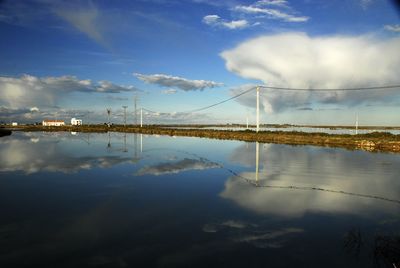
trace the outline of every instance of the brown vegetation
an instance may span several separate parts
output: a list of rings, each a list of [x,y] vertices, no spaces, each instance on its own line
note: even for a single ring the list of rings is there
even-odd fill
[[[119,132],[153,134],[175,136],[186,136],[230,140],[238,140],[252,142],[275,143],[297,145],[310,145],[334,147],[338,147],[350,149],[360,149],[370,151],[400,152],[400,135],[395,135],[384,132],[376,132],[368,134],[352,135],[345,134],[341,135],[335,134],[315,133],[276,131],[260,131],[259,133],[249,130],[240,131],[220,130],[214,130],[198,128],[188,129],[182,129],[170,127],[148,126],[141,128],[137,126],[129,125],[125,127],[120,125],[116,125],[109,127],[102,125],[85,125],[83,126],[70,126],[54,127],[32,126],[19,126],[18,129],[25,131],[65,131],[88,132],[109,132],[107,131]]]

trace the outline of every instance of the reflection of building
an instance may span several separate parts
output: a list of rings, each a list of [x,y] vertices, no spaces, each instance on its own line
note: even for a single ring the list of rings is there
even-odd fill
[[[75,118],[71,118],[71,125],[82,125],[82,120],[80,119]]]
[[[65,124],[63,120],[43,120],[42,123],[43,126],[64,126]]]

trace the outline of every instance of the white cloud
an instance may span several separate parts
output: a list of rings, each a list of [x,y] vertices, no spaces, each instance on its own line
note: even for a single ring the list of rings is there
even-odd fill
[[[105,37],[103,24],[104,20],[101,12],[92,2],[88,2],[88,5],[78,5],[66,2],[56,2],[52,8],[55,14],[69,23],[77,29],[101,45],[105,47],[110,47]]]
[[[255,5],[261,6],[265,5],[278,6],[288,6],[288,2],[285,0],[260,0],[255,3]]]
[[[59,100],[66,95],[73,92],[98,93],[116,93],[133,91],[138,90],[131,86],[120,86],[107,81],[100,81],[97,85],[90,80],[80,80],[73,76],[47,77],[40,78],[35,76],[27,75],[23,75],[20,77],[0,77],[0,105],[5,105],[11,108],[22,108],[38,106],[39,107],[48,107],[56,105]]]
[[[30,108],[30,111],[33,112],[39,112],[39,108],[35,106],[35,107]]]
[[[251,6],[236,6],[235,9],[236,11],[251,14],[263,14],[268,16],[269,18],[274,19],[280,19],[289,22],[305,22],[309,20],[309,17],[303,16],[297,16],[290,14],[274,9],[267,8],[263,8]]]
[[[168,90],[163,90],[162,93],[165,94],[169,95],[177,93],[177,90],[175,89],[166,89]]]
[[[214,168],[219,168],[220,166],[218,164],[202,159],[199,160],[186,158],[177,162],[169,163],[170,162],[156,164],[158,165],[143,167],[135,174],[140,176],[148,174],[157,176],[161,175],[172,174],[177,174],[181,172],[192,170],[202,170]]]
[[[279,0],[275,1],[269,1],[263,0],[265,1],[258,1],[251,5],[238,5],[234,7],[234,11],[246,14],[255,15],[263,15],[270,19],[279,19],[288,22],[305,22],[309,20],[309,17],[305,16],[297,16],[288,5],[288,2]],[[266,6],[272,6],[272,8]]]
[[[133,86],[123,86],[114,84],[108,81],[107,81],[101,80],[103,81],[99,81],[97,86],[95,86],[95,90],[98,92],[105,93],[118,93],[126,91],[138,91],[138,89]]]
[[[218,82],[202,80],[190,80],[180,77],[162,74],[156,74],[146,75],[138,73],[133,73],[134,76],[138,78],[138,79],[147,83],[156,84],[163,87],[171,87],[180,89],[186,91],[199,90],[203,90],[206,88],[213,88],[223,86],[223,84]]]
[[[400,24],[396,24],[394,25],[385,25],[384,28],[386,30],[394,32],[400,33]]]
[[[241,19],[243,20],[237,20],[227,21],[220,18],[220,16],[216,15],[208,15],[203,18],[203,23],[215,27],[225,28],[233,30],[246,28],[250,26],[247,20]]]
[[[394,84],[399,84],[398,71],[400,67],[400,38],[386,39],[382,40],[369,36],[355,36],[311,37],[303,33],[287,33],[263,36],[246,41],[234,48],[221,53],[222,58],[226,61],[226,68],[244,78],[260,80],[267,85],[300,88],[310,88],[310,91],[301,92],[270,90],[267,94],[263,94],[262,104],[265,111],[270,112],[277,112],[289,108],[296,108],[301,107],[311,102],[328,103],[336,103],[352,105],[368,102],[388,102],[394,100],[399,94],[396,89],[383,91],[376,90],[359,92],[344,91],[324,92],[312,92],[312,88],[341,88],[364,87]],[[237,100],[243,104],[254,106],[253,95],[247,94]],[[243,92],[244,88],[233,89],[233,93]]]
[[[144,119],[147,123],[145,124],[174,124],[178,123],[183,124],[187,123],[190,124],[206,124],[210,122],[214,122],[215,118],[208,114],[202,113],[189,113],[175,112],[167,113],[155,111],[153,112],[144,111],[143,115]]]

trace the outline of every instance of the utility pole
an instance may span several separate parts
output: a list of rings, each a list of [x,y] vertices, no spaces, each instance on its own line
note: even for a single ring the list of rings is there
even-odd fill
[[[124,109],[124,127],[126,127],[126,110],[128,106],[124,105],[126,106],[122,106]]]
[[[138,97],[139,96],[135,95],[134,100],[134,108],[135,112],[134,110],[135,116],[135,125],[139,124],[138,123],[137,118],[137,105]]]
[[[358,112],[356,115],[356,121],[355,130],[355,134],[358,135],[358,124],[359,126],[358,117]]]
[[[108,124],[107,122],[109,128],[110,126],[110,122],[111,108],[106,108],[108,116]]]
[[[140,126],[142,129],[143,125],[143,108],[141,108],[140,115]]]
[[[256,109],[256,131],[258,134],[259,130],[259,118],[260,120],[259,115],[259,86],[257,86],[256,91],[257,89],[257,94]]]

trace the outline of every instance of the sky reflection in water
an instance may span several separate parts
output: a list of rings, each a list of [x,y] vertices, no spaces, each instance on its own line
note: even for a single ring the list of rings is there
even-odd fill
[[[311,267],[370,267],[374,264],[374,249],[377,236],[394,237],[400,233],[400,158],[394,154],[385,154],[318,147],[259,144],[257,157],[255,143],[188,138],[177,138],[114,133],[107,134],[33,133],[17,133],[0,139],[1,208],[0,231],[0,263],[2,267],[17,266],[68,267],[72,266],[107,267],[128,267],[134,265],[166,267],[209,266],[256,267],[260,266],[285,267],[297,265]],[[394,260],[377,256],[375,259],[383,263]],[[258,175],[255,169],[258,157]]]

